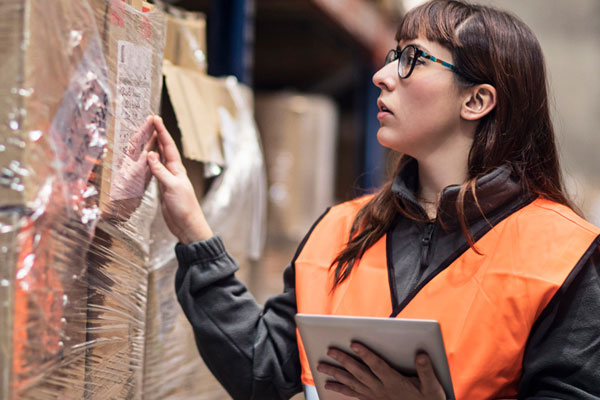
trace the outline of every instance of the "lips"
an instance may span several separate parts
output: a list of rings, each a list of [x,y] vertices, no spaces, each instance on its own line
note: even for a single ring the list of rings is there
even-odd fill
[[[381,99],[378,99],[377,103],[379,108],[380,112],[383,112],[388,113],[393,115],[393,111],[392,113],[389,108],[386,105]]]

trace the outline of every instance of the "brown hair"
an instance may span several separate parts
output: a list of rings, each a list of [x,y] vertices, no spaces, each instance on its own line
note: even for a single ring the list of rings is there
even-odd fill
[[[506,162],[511,166],[513,173],[523,186],[525,191],[572,207],[564,189],[549,111],[544,56],[534,33],[516,16],[493,8],[454,0],[433,0],[409,11],[402,20],[396,36],[397,40],[410,40],[421,36],[445,46],[452,52],[454,64],[460,73],[455,74],[458,85],[468,86],[487,82],[497,90],[497,106],[478,123],[468,160],[468,180],[462,184],[456,206],[459,223],[470,246],[475,246],[468,228],[464,211],[466,202],[473,202],[478,206],[475,186],[477,179]],[[415,220],[423,220],[423,216],[391,191],[392,181],[388,181],[358,213],[353,223],[348,244],[333,262],[332,267],[337,264],[333,288],[347,278],[357,260],[392,227],[397,216],[402,215]],[[410,158],[403,156],[398,163],[395,173],[399,172]]]

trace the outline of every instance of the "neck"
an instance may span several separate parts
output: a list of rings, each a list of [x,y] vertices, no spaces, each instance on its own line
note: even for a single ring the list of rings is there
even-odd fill
[[[468,152],[449,153],[437,157],[433,156],[422,160],[418,160],[418,170],[419,178],[418,197],[427,213],[431,218],[435,217],[436,210],[443,190],[447,187],[453,185],[459,185],[465,182],[468,178]]]

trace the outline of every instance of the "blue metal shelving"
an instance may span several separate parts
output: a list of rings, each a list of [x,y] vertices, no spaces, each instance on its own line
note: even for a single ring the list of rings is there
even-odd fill
[[[208,73],[213,76],[235,75],[239,81],[247,85],[252,86],[252,74],[254,35],[254,17],[255,7],[254,0],[212,0],[208,26],[209,31],[208,38],[208,43],[210,59],[208,69]]]

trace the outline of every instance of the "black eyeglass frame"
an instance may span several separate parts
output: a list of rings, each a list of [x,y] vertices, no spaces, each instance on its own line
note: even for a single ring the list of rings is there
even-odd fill
[[[440,64],[458,74],[461,75],[457,68],[457,67],[446,61],[440,59],[431,55],[420,49],[414,44],[409,44],[402,49],[401,50],[399,46],[395,49],[391,49],[388,53],[385,60],[384,66],[394,61],[398,60],[398,74],[401,79],[407,79],[412,73],[415,67],[417,60],[421,57],[423,57]],[[402,55],[408,48],[412,48],[415,52],[408,73],[403,77],[401,73],[402,66],[400,62]]]

